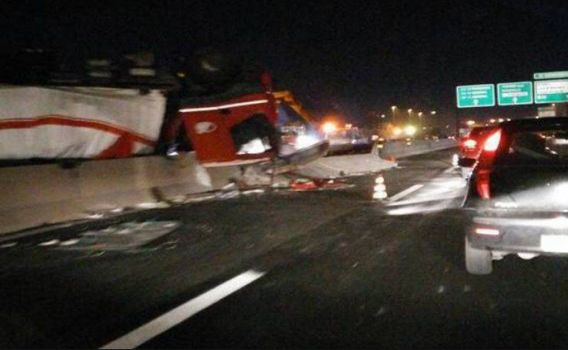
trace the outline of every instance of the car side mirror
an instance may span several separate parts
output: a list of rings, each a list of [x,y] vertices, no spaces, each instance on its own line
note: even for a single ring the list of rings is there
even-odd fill
[[[476,159],[468,158],[462,158],[458,160],[458,165],[462,167],[472,167],[475,165],[476,161]]]

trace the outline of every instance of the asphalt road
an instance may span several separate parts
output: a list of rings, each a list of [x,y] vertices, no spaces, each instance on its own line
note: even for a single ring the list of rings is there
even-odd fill
[[[390,200],[379,202],[371,199],[374,176],[351,179],[355,187],[336,191],[267,193],[143,212],[69,227],[12,241],[2,241],[0,254],[0,347],[92,347],[138,345],[144,348],[169,347],[479,347],[568,347],[568,279],[568,260],[542,257],[527,262],[511,255],[497,263],[493,275],[480,277],[466,274],[463,262],[463,216],[459,209],[465,186],[456,170],[451,168],[451,152],[440,152],[401,160],[398,168],[383,173]],[[127,220],[180,220],[181,227],[145,247],[118,252],[61,250],[57,245],[41,246],[42,242],[71,239],[87,229],[101,228]]]

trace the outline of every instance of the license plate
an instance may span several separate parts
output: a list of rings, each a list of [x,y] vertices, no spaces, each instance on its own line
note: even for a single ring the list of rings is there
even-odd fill
[[[541,238],[541,249],[546,252],[568,253],[568,236],[554,235],[542,235]]]

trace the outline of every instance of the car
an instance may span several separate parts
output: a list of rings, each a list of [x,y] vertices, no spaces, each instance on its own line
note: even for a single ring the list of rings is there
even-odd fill
[[[481,152],[481,147],[486,137],[496,128],[493,126],[484,126],[482,127],[475,127],[464,137],[460,140],[459,147],[458,163],[461,167],[463,177],[467,179],[471,174],[472,166],[478,158]]]
[[[468,184],[468,190],[462,206],[468,219],[465,237],[465,264],[468,272],[474,274],[490,274],[493,269],[493,261],[502,259],[505,255],[515,254],[524,259],[531,259],[539,255],[556,255],[568,257],[568,118],[562,117],[537,119],[524,119],[502,123],[485,138]]]

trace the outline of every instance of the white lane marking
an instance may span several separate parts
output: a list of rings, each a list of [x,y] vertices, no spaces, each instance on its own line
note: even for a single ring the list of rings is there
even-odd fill
[[[441,196],[433,198],[425,197],[427,198],[419,198],[415,199],[413,198],[409,200],[399,201],[395,203],[390,203],[386,206],[391,207],[397,207],[411,205],[422,204],[431,202],[435,202],[450,201],[460,198],[462,198],[462,196],[452,195],[448,195],[450,196]]]
[[[416,184],[407,189],[402,191],[391,197],[390,198],[390,202],[393,202],[398,200],[420,189],[425,186],[422,184]]]
[[[71,240],[64,241],[59,244],[62,246],[69,246],[74,245],[78,243],[79,243],[80,240],[78,239],[69,239]]]
[[[262,277],[266,273],[253,270],[249,270],[241,274],[196,297],[164,314],[127,334],[101,347],[101,349],[132,349],[141,345],[151,339],[170,329],[217,302]]]
[[[51,246],[59,243],[59,240],[58,239],[54,239],[52,240],[43,242],[38,245],[40,246]]]
[[[451,167],[447,169],[442,173],[447,174],[449,174],[455,171],[454,170],[455,168],[453,167]]]

